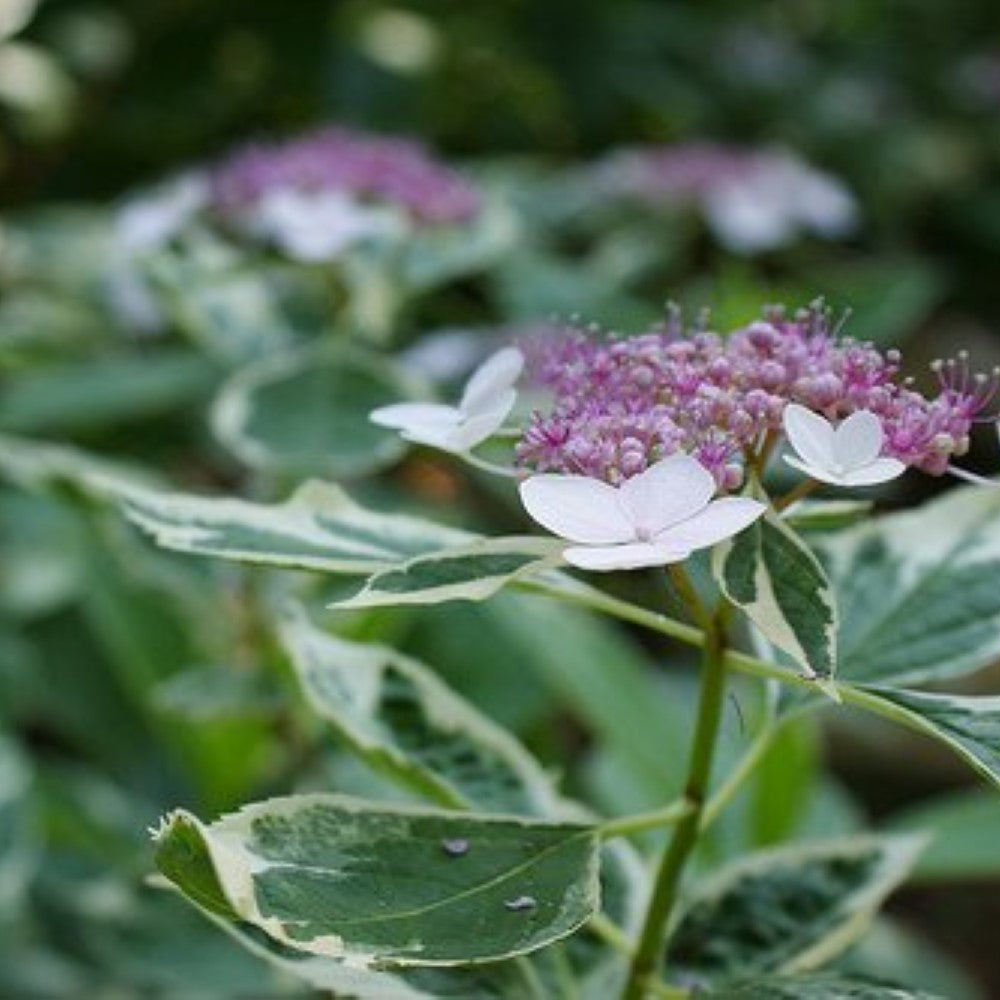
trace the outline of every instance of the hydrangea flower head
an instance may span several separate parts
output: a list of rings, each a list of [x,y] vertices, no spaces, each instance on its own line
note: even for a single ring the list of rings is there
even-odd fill
[[[854,198],[839,180],[806,164],[788,151],[769,149],[745,149],[704,142],[632,149],[619,153],[600,169],[600,187],[613,196],[639,199],[647,203],[696,203],[719,242],[735,253],[750,254],[774,249],[792,242],[803,230],[824,238],[841,238],[855,228],[858,214]]]
[[[694,456],[713,476],[720,491],[737,490],[743,483],[747,456],[757,450],[766,436],[782,432],[785,408],[794,403],[829,421],[839,422],[859,411],[869,411],[879,423],[882,439],[878,455],[936,475],[946,472],[951,458],[966,452],[971,423],[989,402],[995,382],[961,373],[961,366],[942,367],[940,392],[927,398],[900,377],[900,353],[838,336],[820,303],[790,316],[780,309],[767,310],[762,319],[723,336],[702,327],[685,333],[676,314],[658,329],[628,338],[599,338],[577,330],[532,349],[534,376],[553,393],[552,407],[533,416],[517,448],[518,462],[531,470],[582,475],[618,485],[678,451]]]
[[[479,196],[473,187],[458,173],[433,159],[420,144],[406,139],[374,135],[339,127],[328,127],[288,141],[256,144],[241,148],[216,168],[212,178],[213,205],[224,216],[238,216],[251,210],[272,192],[280,190],[303,193],[336,192],[362,202],[396,207],[405,211],[414,222],[425,224],[454,224],[468,222],[479,210]]]

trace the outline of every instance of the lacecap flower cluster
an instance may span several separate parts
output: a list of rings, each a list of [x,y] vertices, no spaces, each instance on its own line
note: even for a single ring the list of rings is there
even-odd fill
[[[380,136],[339,127],[327,127],[287,141],[251,144],[238,150],[213,170],[211,177],[211,199],[215,208],[224,214],[241,214],[276,190],[311,193],[335,191],[364,201],[386,203],[405,209],[415,221],[428,224],[452,224],[466,222],[476,214],[481,204],[476,190],[460,174],[431,157],[419,143],[398,137]]]
[[[776,307],[765,311],[762,319],[727,335],[700,328],[685,332],[675,312],[660,329],[629,338],[600,337],[578,330],[525,346],[532,376],[553,393],[552,408],[534,413],[517,447],[517,462],[526,470],[584,475],[616,486],[676,452],[692,455],[712,474],[720,491],[736,491],[743,485],[748,456],[759,452],[770,435],[780,433],[786,406],[796,403],[834,422],[863,410],[875,415],[882,426],[881,455],[938,476],[947,471],[952,459],[968,451],[971,426],[997,393],[997,376],[972,375],[965,359],[936,363],[937,392],[927,397],[900,375],[901,354],[840,336],[820,303],[791,315]]]

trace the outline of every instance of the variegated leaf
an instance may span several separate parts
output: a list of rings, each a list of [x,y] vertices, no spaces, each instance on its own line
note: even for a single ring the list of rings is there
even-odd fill
[[[684,910],[670,944],[669,964],[695,982],[711,983],[746,975],[787,974],[809,971],[836,957],[861,935],[878,906],[908,873],[925,841],[919,836],[859,837],[780,848],[746,856],[698,885]]]
[[[24,488],[36,490],[57,488],[68,485],[95,500],[114,500],[149,488],[158,481],[145,471],[89,453],[76,447],[4,434],[0,434],[0,473]]]
[[[840,611],[840,676],[845,679],[911,684],[963,675],[985,667],[1000,655],[1000,491],[963,486],[915,511],[881,517],[825,539],[820,547],[837,592]]]
[[[434,604],[452,600],[484,601],[509,583],[554,567],[560,562],[561,543],[552,539],[529,536],[482,539],[459,548],[448,548],[420,556],[370,577],[362,590],[352,597],[330,606],[339,609],[348,609],[409,604]]]
[[[549,776],[510,734],[452,691],[430,669],[388,647],[352,642],[314,628],[300,611],[287,615],[280,632],[309,705],[364,759],[442,805],[493,812],[554,817],[560,814],[560,801]]]
[[[241,561],[342,574],[365,574],[389,567],[418,554],[466,543],[475,536],[418,518],[375,513],[359,506],[339,487],[316,480],[305,483],[287,502],[275,505],[191,495],[147,492],[128,498],[126,514],[166,548]]]
[[[882,984],[835,974],[821,974],[809,976],[782,976],[741,979],[703,993],[707,1000],[946,1000],[938,995],[919,990]]]
[[[769,512],[738,535],[715,548],[712,561],[714,577],[729,600],[742,609],[767,640],[789,655],[809,674],[831,679],[837,666],[837,609],[832,590],[821,565],[807,545],[778,516]]]
[[[409,386],[385,360],[353,348],[312,349],[273,356],[239,371],[222,389],[213,408],[212,423],[217,438],[251,468],[299,476],[322,475],[338,479],[360,476],[392,464],[405,452],[405,444],[397,434],[374,425],[368,417],[373,409],[409,395]]]
[[[906,690],[879,686],[867,685],[853,690],[860,692],[860,697],[849,691],[844,699],[934,738],[949,747],[994,785],[1000,786],[1000,696],[967,696]]]
[[[249,923],[277,943],[301,952],[344,961],[356,967],[393,966],[443,966],[498,960],[532,952],[573,933],[598,909],[598,874],[599,842],[593,827],[569,823],[551,823],[373,804],[337,795],[306,795],[259,802],[208,825],[182,810],[169,815],[156,833],[157,864],[163,874],[200,905],[216,915]]]

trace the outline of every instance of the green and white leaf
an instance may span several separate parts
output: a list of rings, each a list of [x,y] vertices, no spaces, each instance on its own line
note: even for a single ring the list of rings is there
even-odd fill
[[[68,485],[77,489],[92,499],[102,500],[117,499],[146,489],[159,482],[144,470],[140,471],[131,466],[94,455],[72,446],[55,444],[0,433],[0,473],[24,488],[33,490],[46,489]]]
[[[300,611],[288,614],[281,627],[281,637],[310,708],[371,765],[390,774],[441,805],[492,812],[553,817],[561,814],[560,800],[547,773],[510,734],[448,688],[430,669],[388,647],[349,641],[316,629]]]
[[[855,689],[844,699],[932,737],[950,748],[995,786],[1000,787],[1000,696],[965,696],[942,693],[933,693],[867,685]]]
[[[241,500],[152,492],[129,496],[125,509],[128,516],[166,548],[238,561],[340,574],[365,574],[391,567],[412,556],[466,543],[476,536],[415,517],[376,513],[360,507],[340,487],[316,480],[305,483],[284,503],[272,505]]]
[[[19,433],[49,433],[90,431],[155,417],[193,405],[208,395],[218,379],[218,372],[211,363],[191,350],[169,349],[143,356],[117,355],[84,362],[74,361],[23,372],[6,386],[0,400],[0,428]]]
[[[181,247],[147,255],[139,262],[157,296],[158,303],[168,314],[176,326],[206,353],[230,367],[286,348],[294,341],[295,332],[283,307],[281,283],[289,274],[258,260],[250,266],[244,253],[203,229],[188,233]]]
[[[492,596],[508,584],[552,568],[560,563],[562,545],[555,540],[534,536],[481,539],[459,548],[450,548],[420,556],[371,576],[361,591],[349,598],[330,606],[339,610],[411,604],[434,604],[452,600],[482,601]]]
[[[780,976],[742,979],[710,990],[702,994],[709,1000],[946,1000],[946,998],[920,990],[877,983],[868,980],[832,974],[821,974],[810,976]]]
[[[411,395],[411,388],[386,360],[348,345],[315,347],[274,355],[238,371],[221,389],[212,410],[212,427],[219,441],[251,468],[292,475],[323,475],[338,479],[361,476],[395,463],[407,448],[398,433],[374,425],[368,417],[373,409]]]
[[[837,608],[833,593],[822,566],[809,548],[782,519],[770,511],[744,531],[714,549],[712,559],[713,572],[719,585],[729,600],[742,609],[767,640],[789,655],[808,675],[826,679],[833,678],[837,664]]]
[[[845,679],[911,684],[956,677],[981,669],[1000,656],[1000,492],[962,486],[915,511],[884,516],[823,540],[820,547],[831,579],[836,587],[840,612],[840,676]]]
[[[495,197],[486,202],[475,218],[465,224],[422,228],[411,235],[402,246],[399,262],[400,276],[404,285],[412,291],[422,292],[442,284],[482,270],[513,245],[519,234],[519,218],[503,200]]]
[[[925,838],[912,836],[862,836],[782,848],[748,855],[697,885],[680,918],[670,943],[669,964],[697,981],[716,982],[739,976],[809,972],[839,955],[862,934],[875,911],[912,868]]]
[[[207,825],[182,810],[168,815],[155,835],[157,864],[161,872],[199,905],[217,915],[250,923],[276,942],[302,952],[339,960],[354,966],[444,966],[491,961],[526,954],[570,935],[595,913],[599,904],[598,862],[600,845],[594,829],[584,825],[477,816],[438,810],[380,806],[341,796],[316,794],[276,799],[252,805]]]

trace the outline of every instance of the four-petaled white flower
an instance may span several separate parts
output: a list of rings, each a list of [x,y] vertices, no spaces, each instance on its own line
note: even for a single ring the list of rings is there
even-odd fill
[[[455,453],[467,452],[494,434],[502,425],[515,404],[516,392],[513,387],[523,368],[524,358],[516,348],[505,348],[492,356],[473,373],[466,385],[458,406],[427,403],[401,403],[379,408],[371,412],[370,419],[378,425],[399,430],[404,439]]]
[[[603,571],[665,565],[685,560],[696,549],[706,548],[740,532],[765,512],[765,505],[752,499],[733,497],[712,500],[717,485],[709,472],[695,459],[686,455],[675,455],[662,460],[616,487],[588,476],[544,474],[529,478],[520,485],[520,497],[529,515],[549,531],[576,544],[562,552],[567,562],[582,569]]]
[[[907,467],[898,459],[880,456],[884,438],[881,422],[873,412],[862,410],[853,413],[837,426],[802,405],[791,403],[784,409],[783,424],[789,442],[797,455],[784,457],[786,462],[813,478],[829,484],[847,487],[873,485],[897,478]]]

